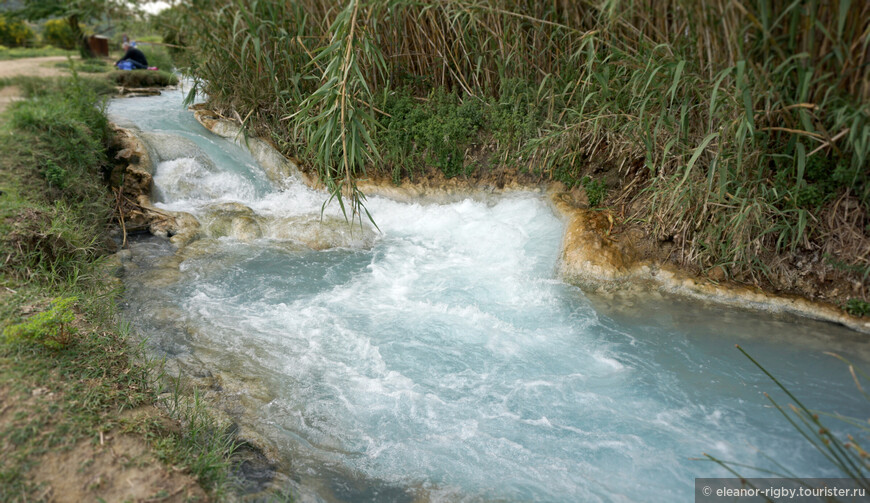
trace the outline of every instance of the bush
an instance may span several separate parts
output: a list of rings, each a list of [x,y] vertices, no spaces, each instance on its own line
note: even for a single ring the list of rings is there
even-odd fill
[[[47,310],[39,313],[24,322],[7,327],[3,332],[6,342],[11,344],[24,343],[39,344],[52,349],[63,349],[70,344],[77,333],[77,329],[70,324],[76,319],[72,307],[77,302],[77,297],[62,297],[53,301]]]
[[[22,21],[7,19],[2,15],[0,15],[0,44],[9,47],[17,47],[31,44],[35,38],[35,34],[31,28]]]
[[[116,71],[109,74],[109,79],[122,86],[127,87],[160,87],[178,84],[178,78],[174,75],[166,71],[138,70],[132,70],[130,71]]]
[[[75,35],[67,20],[63,19],[47,20],[43,26],[43,38],[46,43],[56,47],[69,50],[76,49],[78,45]]]
[[[439,168],[447,178],[469,174],[465,166],[465,149],[485,123],[484,104],[478,100],[471,99],[461,100],[457,93],[451,93],[442,88],[437,88],[430,96],[428,101],[419,105],[407,90],[389,98],[386,105],[387,111],[392,116],[384,120],[385,129],[381,138],[384,143],[387,157],[392,161],[402,163],[402,159],[407,159],[410,149],[418,149],[425,162]]]
[[[602,181],[593,179],[589,176],[585,176],[581,179],[581,183],[586,191],[586,192],[590,207],[599,207],[606,198],[607,192],[606,184]]]
[[[870,302],[865,301],[859,298],[852,298],[847,302],[845,306],[845,310],[850,314],[860,317],[866,316],[870,316]]]

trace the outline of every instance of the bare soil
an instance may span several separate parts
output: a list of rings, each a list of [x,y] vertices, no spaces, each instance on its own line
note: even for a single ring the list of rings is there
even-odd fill
[[[34,474],[42,485],[42,493],[47,500],[57,503],[87,501],[180,502],[187,501],[206,501],[208,497],[191,476],[164,465],[156,459],[140,436],[114,431],[101,436],[99,442],[84,440],[68,450],[50,452],[43,456],[38,473]],[[152,406],[135,411],[136,415],[152,415],[159,414]]]
[[[68,60],[66,56],[47,56],[49,57],[26,58],[0,61],[0,78],[6,78],[18,76],[53,77],[67,75],[64,69],[54,66],[55,63]]]
[[[52,77],[68,75],[64,69],[56,67],[55,63],[67,60],[66,56],[48,56],[50,57],[28,58],[0,61],[0,79],[20,76],[41,77]],[[0,114],[4,111],[10,103],[22,99],[20,91],[17,86],[9,86],[0,89]]]

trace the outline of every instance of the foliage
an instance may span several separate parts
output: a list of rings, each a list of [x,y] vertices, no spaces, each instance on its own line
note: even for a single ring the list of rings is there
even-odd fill
[[[0,61],[5,60],[51,56],[67,56],[71,54],[70,52],[50,46],[35,48],[27,48],[23,47],[13,48],[8,48],[0,44]]]
[[[32,44],[35,39],[35,33],[27,24],[20,20],[10,19],[0,13],[0,45],[11,47],[18,47]]]
[[[604,182],[600,180],[596,180],[589,176],[585,176],[581,179],[581,183],[586,191],[586,192],[590,207],[599,207],[606,198],[607,188]]]
[[[62,49],[71,50],[76,48],[79,42],[68,21],[64,19],[49,19],[44,23],[42,36],[45,43]]]
[[[397,165],[407,164],[409,159],[419,160],[419,164],[427,163],[441,170],[447,178],[466,174],[465,151],[484,124],[484,105],[478,101],[472,100],[462,101],[456,93],[450,93],[443,88],[438,88],[432,92],[425,102],[419,104],[407,89],[389,96],[383,105],[387,116],[382,120],[383,130],[379,135],[386,158]]]
[[[870,316],[870,302],[865,301],[862,299],[856,298],[852,298],[846,303],[845,310],[852,315],[861,317],[866,316]]]
[[[123,70],[119,71],[114,71],[108,75],[110,80],[121,86],[128,87],[139,87],[166,86],[178,84],[178,78],[173,74],[166,71],[158,70]]]
[[[206,408],[198,392],[194,390],[190,393],[182,394],[180,378],[174,378],[172,392],[160,402],[170,416],[185,426],[184,435],[165,437],[156,440],[155,444],[159,458],[169,464],[183,464],[189,467],[191,472],[207,490],[211,491],[218,500],[229,481],[228,461],[239,446],[225,425],[219,424]]]
[[[870,266],[864,250],[870,241],[870,108],[870,67],[863,63],[870,38],[870,3],[799,0],[748,1],[715,0],[531,2],[517,0],[420,2],[410,1],[348,0],[339,9],[330,1],[235,0],[210,9],[206,0],[191,0],[173,12],[173,37],[187,42],[189,69],[217,109],[246,118],[246,124],[269,134],[281,148],[316,165],[335,198],[368,170],[383,170],[395,179],[412,175],[420,157],[452,176],[500,163],[576,184],[589,174],[589,164],[620,173],[624,193],[605,194],[600,181],[588,181],[594,193],[631,202],[636,221],[644,223],[654,237],[682,242],[675,260],[705,268],[723,264],[738,280],[778,279],[789,265],[777,255],[816,251]],[[448,116],[426,135],[408,128],[415,108],[435,110],[428,100],[441,90],[458,106],[482,107],[483,126]],[[470,147],[497,153],[489,163],[459,161]],[[376,117],[355,122],[336,120],[348,106]],[[351,137],[353,169],[342,170],[344,139]],[[341,87],[345,77],[353,81],[352,89]],[[511,119],[492,122],[502,111]],[[399,153],[413,153],[401,164]],[[471,135],[451,144],[464,131]],[[400,106],[399,117],[387,108]]]
[[[67,24],[70,38],[77,43],[82,58],[89,58],[93,56],[84,33],[83,22],[93,19],[99,19],[105,16],[116,18],[130,15],[136,11],[135,3],[128,0],[24,0],[24,7],[14,12],[16,15],[34,21],[50,18],[63,18]]]
[[[52,349],[63,349],[72,342],[74,337],[77,333],[77,329],[70,324],[76,319],[72,307],[78,299],[74,297],[63,297],[53,300],[46,310],[33,316],[24,322],[7,327],[2,331],[7,343],[36,343]]]

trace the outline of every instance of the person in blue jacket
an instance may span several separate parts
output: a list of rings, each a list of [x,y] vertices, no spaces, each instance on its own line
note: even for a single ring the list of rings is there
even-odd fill
[[[122,47],[125,51],[124,56],[114,64],[120,68],[123,66],[130,66],[134,69],[148,69],[148,64],[147,59],[144,53],[135,47],[134,47],[128,42],[124,42]],[[120,65],[125,62],[129,63],[129,65]]]

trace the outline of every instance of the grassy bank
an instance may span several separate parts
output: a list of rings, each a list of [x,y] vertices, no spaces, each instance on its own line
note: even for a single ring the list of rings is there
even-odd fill
[[[122,288],[110,255],[118,247],[106,232],[112,227],[114,199],[106,181],[112,168],[107,151],[112,132],[102,108],[104,100],[91,85],[95,80],[74,77],[69,79],[14,79],[29,98],[4,112],[0,128],[0,252],[4,262],[0,276],[0,501],[25,501],[50,499],[52,489],[91,499],[140,499],[188,496],[194,499],[207,498],[201,487],[217,496],[227,487],[232,443],[199,407],[191,407],[176,393],[166,393],[158,363],[148,361],[141,346],[134,344],[127,328],[119,321],[116,300]],[[152,476],[156,478],[130,489],[120,477],[130,478]]]
[[[0,45],[0,60],[7,60],[29,58],[53,56],[73,56],[79,54],[75,51],[67,50],[49,46],[35,48],[27,47],[15,47],[11,48]]]
[[[290,9],[278,0],[237,0],[209,9],[194,0],[162,17],[168,38],[189,47],[186,64],[212,102],[226,117],[236,116],[312,167],[336,196],[350,192],[349,211],[358,217],[362,199],[354,181],[367,176],[389,176],[399,183],[426,169],[436,169],[446,177],[469,177],[507,167],[585,189],[593,206],[605,207],[668,249],[666,259],[697,270],[786,291],[818,291],[832,280],[838,282],[837,299],[865,302],[870,271],[870,120],[870,67],[865,59],[870,36],[870,6],[863,2],[778,1],[550,2],[450,0],[433,4],[408,1],[349,0],[339,3],[316,0],[297,1]]]

